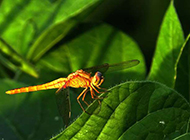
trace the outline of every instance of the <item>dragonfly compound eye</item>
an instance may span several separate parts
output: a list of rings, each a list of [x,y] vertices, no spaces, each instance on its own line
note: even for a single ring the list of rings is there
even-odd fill
[[[95,85],[99,85],[102,80],[103,79],[104,79],[101,73],[100,72],[96,72],[93,78],[93,84]]]
[[[101,78],[102,77],[102,73],[100,72],[96,72],[96,76],[100,77]]]

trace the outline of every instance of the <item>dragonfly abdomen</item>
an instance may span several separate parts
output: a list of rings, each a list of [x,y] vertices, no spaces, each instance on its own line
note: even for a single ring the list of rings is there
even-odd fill
[[[39,90],[39,88],[36,88],[39,86],[31,86],[29,87],[25,87],[16,89],[10,90],[5,93],[10,94],[14,94],[26,92],[30,92]]]
[[[33,86],[25,87],[16,89],[10,90],[5,93],[10,94],[16,94],[18,93],[29,92],[42,90],[51,89],[55,89],[59,88],[64,85],[67,80],[66,78],[60,78],[58,79],[53,81],[45,84]]]

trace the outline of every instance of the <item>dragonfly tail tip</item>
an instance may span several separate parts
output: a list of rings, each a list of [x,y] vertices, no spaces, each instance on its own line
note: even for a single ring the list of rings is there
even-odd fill
[[[11,91],[6,91],[6,94],[11,94]]]

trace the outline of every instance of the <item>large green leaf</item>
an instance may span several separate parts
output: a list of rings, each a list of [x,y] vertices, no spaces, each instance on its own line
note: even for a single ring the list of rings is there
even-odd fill
[[[63,74],[73,72],[79,69],[89,67],[106,63],[110,63],[111,64],[133,59],[137,59],[140,60],[140,64],[134,67],[127,70],[116,73],[112,73],[106,76],[105,77],[106,85],[103,86],[109,87],[113,85],[117,84],[128,79],[145,79],[145,63],[141,52],[134,40],[133,40],[128,36],[122,32],[106,24],[102,24],[89,28],[85,33],[82,29],[82,33],[78,32],[78,36],[74,39],[70,39],[67,43],[62,45],[57,49],[53,51],[40,60],[39,67],[43,66],[47,69],[51,69],[53,71],[63,73]]]
[[[67,77],[68,74],[82,68],[98,65],[105,63],[109,63],[111,64],[132,59],[136,59],[140,60],[140,64],[132,68],[114,73],[108,74],[104,73],[105,81],[101,87],[109,88],[113,85],[120,83],[123,81],[134,79],[144,79],[145,75],[145,65],[144,61],[143,56],[137,45],[130,37],[118,30],[106,24],[102,24],[100,25],[94,26],[87,29],[83,29],[84,26],[78,27],[82,30],[76,30],[77,36],[75,34],[74,38],[68,39],[67,43],[62,45],[58,48],[47,54],[37,63],[37,67],[40,71],[40,79],[41,83],[47,82],[55,79],[61,77]],[[72,115],[71,120],[72,120],[81,113],[82,109],[81,109],[76,101],[77,96],[84,89],[78,89],[74,91],[77,95],[70,93],[71,101]],[[23,80],[28,82],[28,79]],[[85,24],[86,27],[90,25]],[[74,90],[72,89],[69,91],[71,92]]]
[[[87,113],[83,113],[78,119],[65,130],[58,135],[51,139],[65,139],[63,140],[72,139],[79,139],[88,140],[103,139],[116,140],[133,139],[138,140],[143,139],[150,140],[154,139],[158,140],[162,139],[166,139],[170,137],[172,133],[177,132],[174,138],[179,136],[183,134],[189,130],[187,126],[189,122],[190,112],[190,107],[188,103],[180,94],[173,90],[161,84],[154,82],[127,82],[114,87],[110,89],[108,93],[106,93],[107,98],[104,98],[101,104],[101,109],[99,113],[96,112],[99,110],[98,106],[97,101],[90,106],[87,111],[93,114],[89,116]]]
[[[151,68],[148,79],[158,81],[165,84],[170,87],[174,87],[175,83],[176,77],[177,72],[176,72],[178,60],[181,54],[181,48],[184,42],[184,38],[183,33],[180,22],[177,16],[174,5],[173,4],[173,0],[172,0],[170,5],[166,12],[160,31],[154,56]]]
[[[190,90],[190,65],[189,67],[190,61],[190,35],[189,35],[186,40],[185,43],[184,42],[182,49],[184,49],[180,51],[182,51],[182,54],[177,65],[177,77],[175,85],[175,89],[180,93],[188,100],[190,100],[190,94],[189,96]]]
[[[78,21],[82,20],[82,17],[78,17],[79,14],[84,16],[83,18],[89,14],[90,14],[91,10],[88,10],[88,13],[84,14],[83,13],[85,10],[94,8],[102,1],[98,0],[90,0],[92,1],[84,0],[80,1],[70,0],[69,1],[61,0],[53,2],[49,1],[43,1],[35,0],[29,1],[21,0],[10,1],[12,0],[6,0],[8,1],[3,1],[0,10],[0,33],[2,38],[10,44],[16,51],[25,55],[27,54],[28,59],[32,59],[32,60],[36,61],[47,51],[54,45],[69,32],[71,28],[73,28]],[[78,20],[69,20],[75,16]]]

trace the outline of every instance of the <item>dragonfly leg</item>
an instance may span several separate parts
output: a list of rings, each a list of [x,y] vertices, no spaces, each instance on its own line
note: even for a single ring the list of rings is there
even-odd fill
[[[84,100],[87,92],[89,91],[87,89],[83,94],[82,101],[88,106],[90,105]]]
[[[99,92],[100,94],[103,93],[107,92],[107,89],[105,88],[101,88],[97,86],[96,85],[97,88],[102,90],[104,91]]]
[[[102,88],[96,85],[94,86],[97,87],[97,88],[102,90],[107,91],[107,89],[106,88]],[[101,91],[100,93],[102,93]]]
[[[101,79],[100,83],[96,86],[98,87],[103,83],[104,79]]]
[[[62,90],[64,88],[66,88],[66,84],[62,85],[56,92],[56,94]]]
[[[88,87],[90,88],[90,91],[92,99],[95,99],[94,96],[95,95],[93,90],[92,87]]]
[[[89,88],[85,88],[82,92],[83,93],[79,93],[81,94],[77,97],[77,101],[82,109],[82,110],[88,114],[90,114],[86,112],[79,100],[82,95],[85,94],[86,91],[87,93],[88,89]]]
[[[93,99],[104,99],[102,97],[98,97],[94,92],[94,90],[98,93],[100,93],[93,85],[91,87],[90,85],[90,90],[92,98]]]
[[[96,89],[94,85],[91,85],[94,90],[98,93],[100,94],[105,92],[100,92]],[[98,97],[95,99],[104,99],[106,97]],[[101,88],[99,87],[99,89],[103,89]],[[107,89],[106,90],[107,92]]]
[[[90,91],[92,99],[100,99],[95,93],[93,89],[94,89],[91,85],[90,87]]]
[[[104,79],[101,79],[100,83],[97,85],[91,85],[93,86],[95,91],[98,93],[102,93],[104,92],[99,92],[94,88],[97,87],[99,89],[101,89],[105,91],[106,91],[108,90],[104,88],[100,88],[101,85],[104,81]]]
[[[92,85],[91,85],[94,90],[98,93],[101,93]]]
[[[98,113],[100,112],[101,108],[101,101],[99,99],[98,102],[100,107]]]

